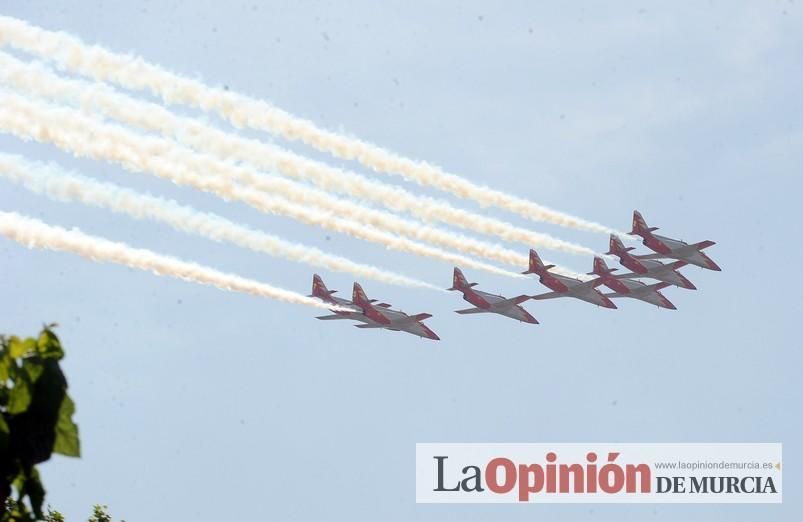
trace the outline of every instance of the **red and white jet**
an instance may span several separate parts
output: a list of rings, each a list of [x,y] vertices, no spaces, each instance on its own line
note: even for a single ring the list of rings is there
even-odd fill
[[[430,314],[424,313],[411,316],[401,311],[391,309],[388,303],[378,303],[374,300],[369,300],[359,283],[354,283],[351,301],[331,296],[337,291],[327,289],[319,275],[315,274],[313,278],[312,295],[326,302],[352,308],[349,312],[333,310],[334,315],[315,317],[322,320],[352,319],[366,324],[353,325],[358,328],[378,328],[396,331],[403,331],[424,338],[435,340],[439,340],[438,336],[421,321],[433,316]]]
[[[469,283],[459,268],[455,267],[453,275],[453,286],[447,290],[462,292],[464,300],[476,306],[472,308],[457,310],[456,313],[461,314],[494,313],[524,322],[538,324],[537,320],[519,305],[531,298],[527,295],[521,295],[511,298],[472,289],[478,283]]]
[[[668,258],[680,260],[709,270],[721,271],[720,267],[701,251],[714,245],[713,241],[708,240],[693,244],[688,244],[682,241],[661,236],[653,233],[658,227],[648,227],[643,217],[638,211],[634,211],[631,235],[639,236],[643,239],[642,243],[657,254],[639,255],[632,256],[638,259],[653,259]]]
[[[604,285],[614,291],[614,293],[603,294],[609,298],[627,297],[639,300],[664,308],[675,310],[675,305],[668,300],[659,290],[672,285],[666,282],[661,282],[649,285],[632,279],[622,278],[611,275],[617,268],[609,268],[603,259],[599,256],[595,256],[594,263],[594,270],[590,273],[598,276],[598,280]]]
[[[694,290],[696,286],[677,270],[689,263],[685,261],[677,261],[665,264],[658,261],[640,258],[629,253],[634,247],[625,247],[621,240],[615,235],[611,234],[608,254],[617,256],[621,264],[632,271],[631,273],[617,275],[616,278],[636,278],[647,277],[661,281],[677,287]]]
[[[540,300],[564,297],[571,297],[603,307],[613,309],[618,308],[611,300],[596,289],[603,281],[598,278],[586,281],[549,272],[554,265],[545,266],[536,252],[531,248],[529,255],[529,269],[522,273],[527,274],[535,273],[542,284],[553,290],[552,292],[532,296],[532,299]]]

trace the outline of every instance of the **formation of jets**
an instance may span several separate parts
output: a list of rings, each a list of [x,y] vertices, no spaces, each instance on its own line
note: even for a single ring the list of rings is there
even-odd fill
[[[474,289],[477,283],[469,283],[460,268],[454,267],[452,287],[447,290],[461,292],[463,299],[474,307],[455,311],[459,314],[493,313],[527,323],[538,324],[537,320],[520,305],[526,301],[570,297],[605,308],[617,309],[613,299],[628,298],[639,300],[667,309],[676,309],[675,305],[661,293],[662,289],[672,286],[693,290],[697,288],[677,270],[689,264],[710,270],[721,271],[720,267],[702,251],[716,243],[707,241],[691,244],[652,233],[658,228],[649,227],[641,214],[634,210],[631,235],[641,237],[643,245],[653,252],[649,254],[630,254],[634,247],[625,247],[620,238],[611,233],[607,255],[615,256],[630,272],[614,275],[618,268],[609,268],[603,257],[595,256],[591,275],[596,276],[587,280],[571,277],[553,272],[554,265],[544,265],[536,251],[531,249],[529,253],[529,267],[522,274],[535,274],[541,283],[552,291],[536,295],[523,294],[510,298]],[[314,274],[311,296],[349,311],[333,309],[333,315],[317,317],[322,320],[334,320],[347,319],[359,322],[356,328],[378,328],[405,332],[427,339],[440,339],[423,321],[431,317],[428,313],[409,315],[399,310],[391,309],[389,304],[368,299],[359,283],[354,282],[351,300],[334,297],[336,291],[328,289],[319,275]],[[642,282],[642,278],[657,280],[653,285]],[[602,292],[601,287],[607,288],[610,292]],[[658,259],[674,260],[665,263]]]

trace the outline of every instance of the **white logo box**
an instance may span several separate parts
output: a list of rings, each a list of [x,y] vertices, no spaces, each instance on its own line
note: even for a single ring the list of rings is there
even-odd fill
[[[780,503],[782,499],[782,444],[778,443],[418,443],[416,447],[416,503],[768,503]]]

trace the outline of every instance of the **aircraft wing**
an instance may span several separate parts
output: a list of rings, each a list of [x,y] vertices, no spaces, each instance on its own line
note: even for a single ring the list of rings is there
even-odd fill
[[[627,279],[648,278],[652,278],[652,276],[648,273],[643,274],[639,274],[634,272],[630,272],[617,275],[613,275],[614,278],[619,279]]]
[[[664,282],[659,282],[657,283],[643,286],[636,290],[636,295],[641,295],[648,294],[651,292],[656,292],[659,290],[672,286],[670,283]],[[626,294],[618,292],[614,292],[612,293],[603,293],[602,295],[609,298],[618,297],[634,297],[633,293]]]
[[[516,305],[510,308],[506,311],[504,315],[525,322],[529,323],[538,324],[537,320],[521,306]]]
[[[366,329],[387,328],[387,325],[379,324],[374,324],[371,323],[367,324],[360,324],[352,325],[358,328]]]
[[[705,241],[699,242],[692,245],[690,245],[694,247],[698,250],[701,250],[707,248],[716,244],[714,241],[706,240]]]
[[[323,320],[334,320],[344,319],[348,319],[352,318],[346,315],[329,315],[327,316],[320,316],[316,317],[316,319]]]
[[[575,296],[579,299],[590,303],[599,306],[607,308],[616,308],[615,304],[598,290],[595,288],[589,292]]]
[[[421,321],[423,319],[417,319],[413,321],[407,321],[400,324],[395,322],[391,327],[423,338],[427,338],[433,340],[440,340],[440,338],[429,328]],[[425,318],[432,317],[428,314],[417,314],[414,318],[422,317]]]
[[[666,255],[658,253],[653,253],[655,254],[644,254],[634,255],[632,256],[637,259],[654,260],[661,259],[665,259],[669,258]]]
[[[515,297],[506,299],[493,303],[493,306],[496,307],[508,305],[518,305],[532,298],[531,296],[525,295],[520,295]]]
[[[568,295],[564,293],[558,292],[549,292],[547,293],[531,296],[531,299],[537,300],[554,299],[552,298],[568,297]]]
[[[485,309],[477,308],[470,308],[466,309],[456,310],[455,312],[459,314],[471,314],[484,313],[488,313],[489,311]]]
[[[413,323],[422,321],[429,318],[434,317],[428,313],[418,313],[420,314],[409,315],[403,318],[393,320],[392,324],[396,325],[398,324]]]

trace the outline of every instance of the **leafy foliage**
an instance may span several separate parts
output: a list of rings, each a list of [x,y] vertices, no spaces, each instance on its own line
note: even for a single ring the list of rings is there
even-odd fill
[[[67,382],[58,362],[64,357],[64,351],[58,338],[52,330],[54,324],[44,327],[38,338],[0,337],[0,505],[5,505],[2,522],[42,520],[46,518],[43,509],[45,490],[35,466],[49,459],[54,452],[73,457],[80,457],[78,429],[72,419],[75,409],[74,403],[67,393]],[[47,519],[57,521],[61,515],[49,511]]]

